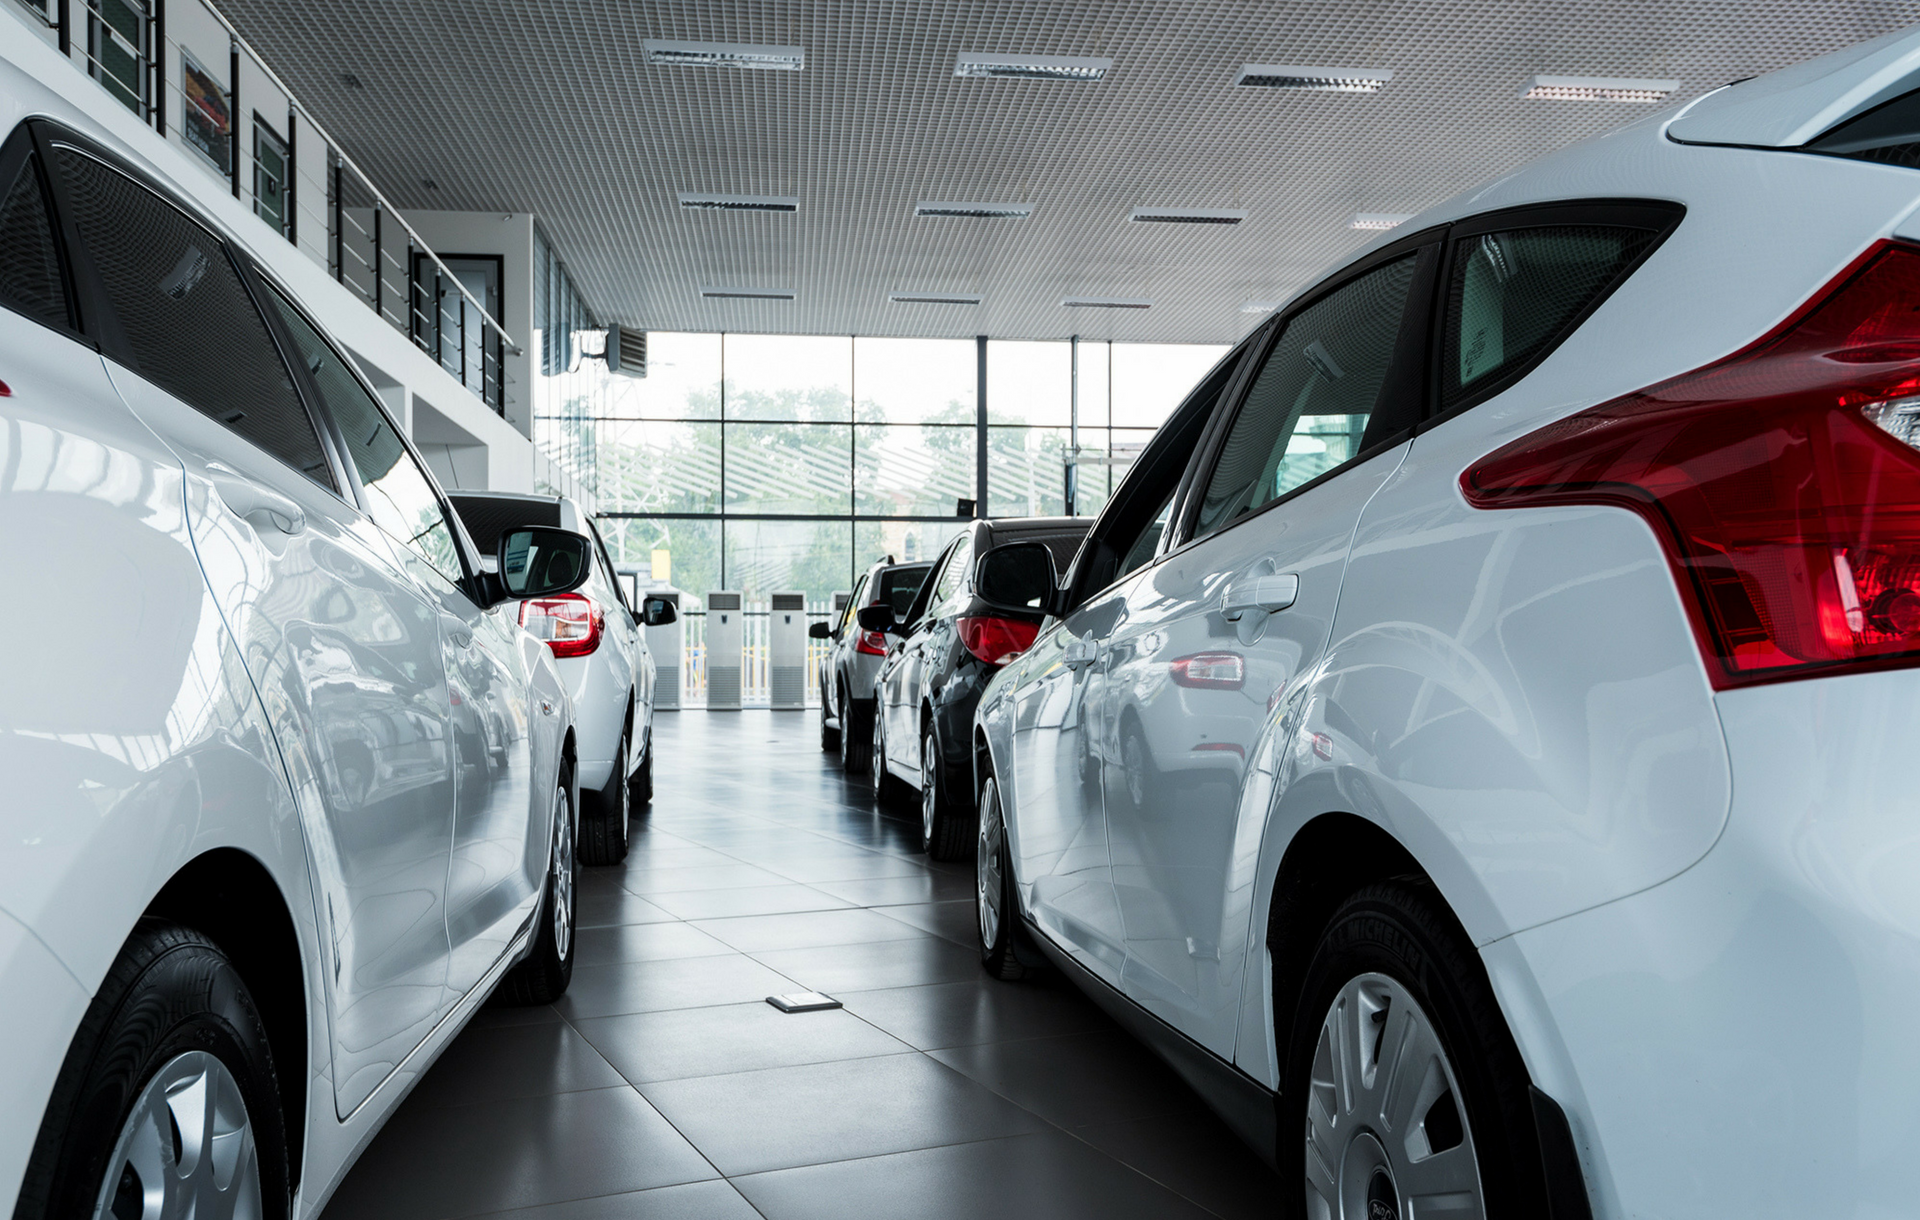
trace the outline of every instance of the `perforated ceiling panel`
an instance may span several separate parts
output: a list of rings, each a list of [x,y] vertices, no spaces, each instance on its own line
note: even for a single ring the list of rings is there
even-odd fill
[[[1523,0],[1174,0],[863,0],[768,2],[573,0],[223,0],[231,18],[401,207],[535,212],[602,317],[644,328],[887,335],[1224,341],[1255,323],[1243,303],[1276,300],[1373,235],[1348,227],[1355,213],[1412,213],[1543,153],[1650,113],[1645,105],[1521,100],[1522,83],[1539,74],[1679,78],[1676,100],[1920,21],[1920,3],[1693,0],[1530,3]],[[803,46],[802,72],[647,66],[641,43],[652,38]],[[955,78],[960,52],[1109,57],[1115,64],[1097,83]],[[1374,95],[1233,87],[1246,63],[1390,69],[1393,80]],[[681,208],[681,191],[799,197],[793,214]],[[1027,219],[914,218],[923,199],[1032,203]],[[1135,207],[1246,209],[1243,224],[1128,223]],[[792,302],[702,297],[711,285],[794,291]],[[1063,309],[1065,299],[1152,301],[1149,309]],[[892,295],[982,298],[979,306],[893,303]]]

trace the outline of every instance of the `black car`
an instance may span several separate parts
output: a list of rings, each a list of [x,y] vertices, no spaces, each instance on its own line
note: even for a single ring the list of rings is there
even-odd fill
[[[945,548],[905,616],[882,604],[858,611],[859,626],[901,636],[881,667],[870,770],[878,800],[890,804],[912,789],[920,791],[923,848],[935,859],[958,859],[971,852],[976,834],[970,749],[974,711],[984,687],[998,669],[1033,644],[1044,616],[1038,609],[1023,612],[983,602],[974,586],[974,560],[990,548],[1018,542],[1040,542],[1053,554],[1057,568],[1065,570],[1086,535],[1092,519],[1063,517],[975,520]]]

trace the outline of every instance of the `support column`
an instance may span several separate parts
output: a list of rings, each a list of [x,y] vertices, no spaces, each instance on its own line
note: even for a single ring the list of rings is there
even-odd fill
[[[984,335],[976,336],[977,366],[976,414],[976,481],[975,518],[985,518],[988,514],[989,474],[988,390],[988,338]]]

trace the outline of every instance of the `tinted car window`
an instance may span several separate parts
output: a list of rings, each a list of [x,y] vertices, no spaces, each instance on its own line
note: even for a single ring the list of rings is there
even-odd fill
[[[1287,321],[1247,394],[1209,478],[1195,528],[1195,537],[1210,533],[1271,502],[1358,454],[1395,350],[1418,258],[1416,253],[1378,267],[1311,304]]]
[[[597,566],[604,575],[604,583],[607,587],[613,601],[624,607],[629,607],[622,581],[615,569],[598,528],[590,518],[585,522],[589,534],[593,540],[595,552],[598,558]]]
[[[33,153],[26,155],[8,183],[0,183],[0,302],[42,323],[63,327],[71,323],[49,211]]]
[[[336,486],[316,430],[295,388],[293,379],[219,238],[179,210],[122,173],[74,149],[57,145],[55,152],[80,239],[84,243],[128,347],[122,355],[138,373],[331,490]]]
[[[904,615],[910,608],[929,571],[925,566],[888,568],[881,573],[875,602],[891,605],[897,615]]]
[[[1452,409],[1543,356],[1569,328],[1659,238],[1656,232],[1638,228],[1596,225],[1568,225],[1479,234],[1454,243],[1442,356],[1441,411]]]
[[[1173,489],[1169,489],[1152,519],[1133,541],[1123,557],[1116,573],[1116,578],[1123,577],[1146,564],[1155,554],[1169,518],[1173,496]]]
[[[341,357],[278,291],[269,287],[268,298],[293,338],[298,355],[308,369],[326,407],[341,432],[349,456],[365,488],[367,512],[382,529],[406,545],[449,580],[458,582],[463,575],[453,535],[434,491],[374,399]]]
[[[940,570],[938,581],[929,603],[930,607],[942,605],[956,593],[960,587],[973,552],[973,536],[970,530],[961,536],[945,563]]]
[[[866,604],[862,597],[868,581],[868,574],[862,574],[857,580],[834,627],[834,634],[836,638],[844,633],[856,612]]]

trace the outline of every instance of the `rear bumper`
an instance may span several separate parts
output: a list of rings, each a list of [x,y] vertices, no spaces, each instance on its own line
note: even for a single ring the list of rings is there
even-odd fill
[[[1672,881],[1489,945],[1489,964],[1498,980],[1504,958],[1531,984],[1502,991],[1536,1081],[1565,1103],[1601,1216],[1886,1216],[1911,1214],[1913,1153],[1920,1136],[1920,807],[1920,673],[1900,671],[1770,685],[1717,696],[1736,782],[1725,834],[1701,862]]]

